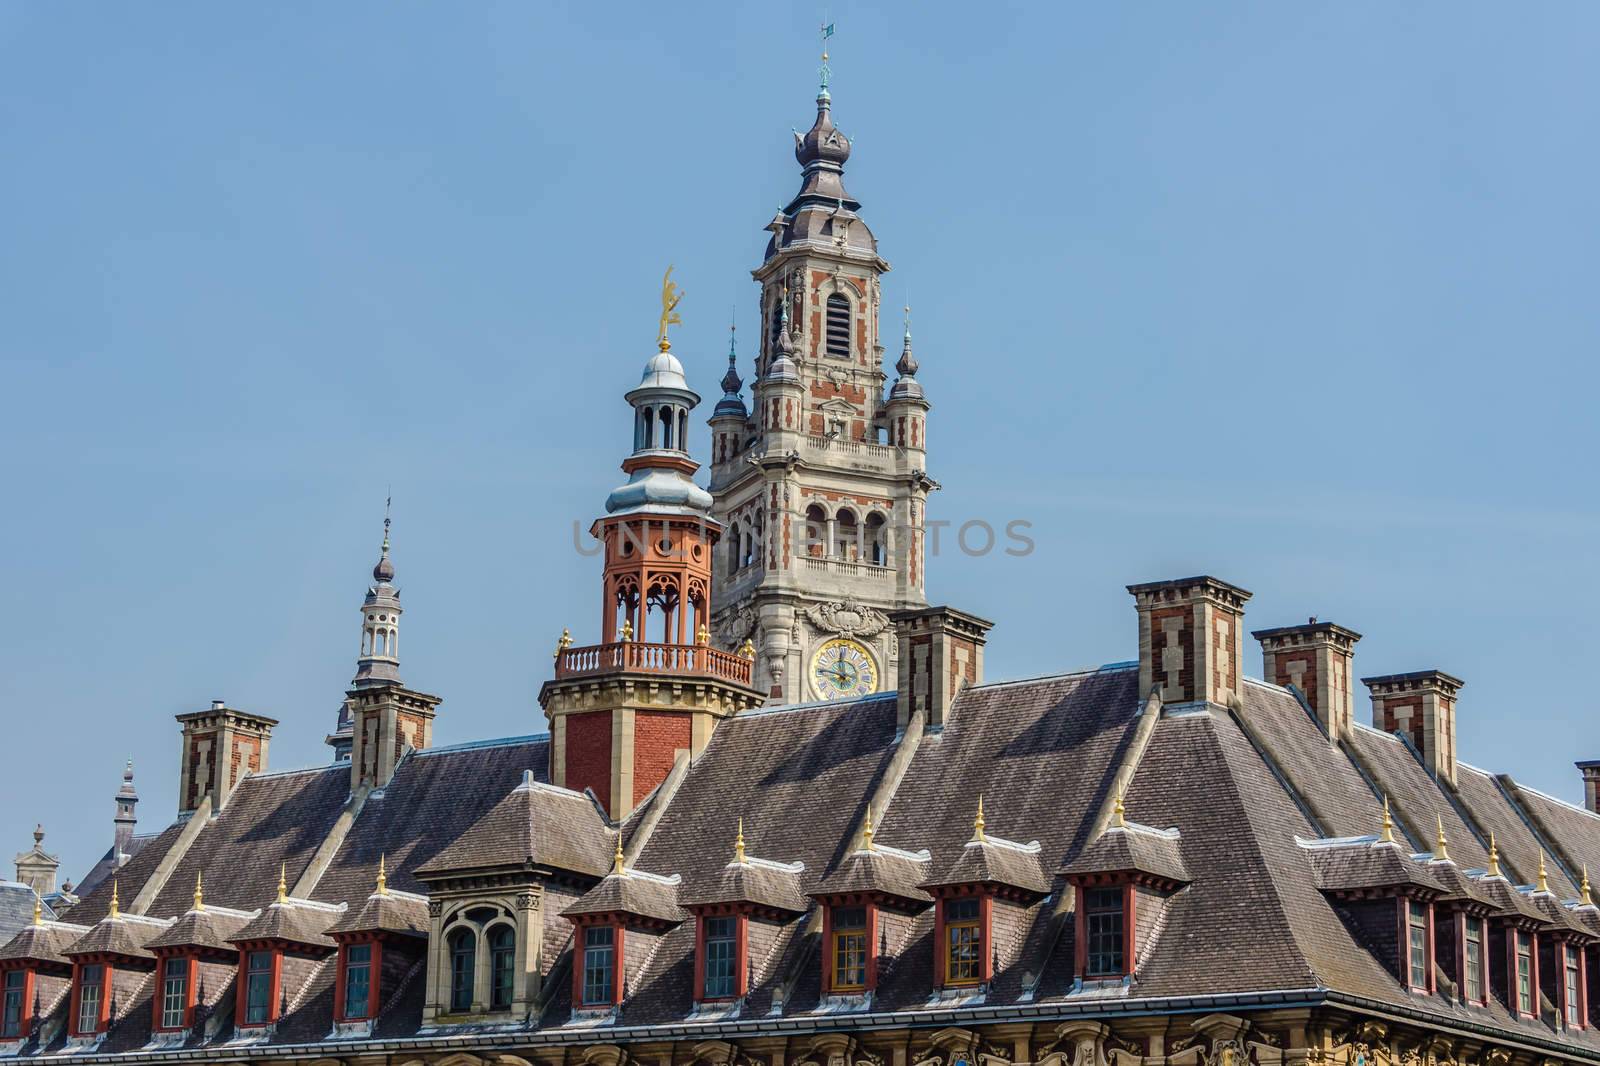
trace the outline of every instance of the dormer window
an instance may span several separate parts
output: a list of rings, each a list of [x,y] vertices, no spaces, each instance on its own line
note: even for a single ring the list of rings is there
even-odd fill
[[[245,977],[244,985],[245,991],[242,1024],[249,1026],[265,1026],[273,1020],[274,991],[277,971],[277,952],[265,950],[246,952]]]
[[[459,928],[451,934],[449,944],[451,982],[450,987],[450,1007],[453,1012],[467,1012],[472,1009],[476,966],[476,933],[468,928]]]
[[[492,928],[488,937],[490,953],[491,974],[490,1005],[492,1011],[510,1010],[514,993],[515,953],[515,933],[509,925],[501,924]]]
[[[701,953],[703,970],[700,998],[704,1000],[730,999],[735,997],[738,973],[738,935],[743,916],[728,915],[715,917],[702,917],[701,922],[703,948]]]
[[[1126,965],[1126,917],[1128,894],[1127,887],[1091,888],[1084,890],[1084,923],[1086,938],[1086,977],[1120,977],[1128,972]]]
[[[374,987],[372,977],[374,944],[349,944],[343,950],[344,978],[342,984],[342,1016],[345,1021],[363,1020],[371,1016],[371,994]]]
[[[969,896],[942,900],[940,905],[944,916],[944,946],[945,985],[950,986],[975,985],[984,979],[984,934],[985,900],[979,897]]]
[[[1412,899],[1404,899],[1402,905],[1405,919],[1407,987],[1413,991],[1426,994],[1433,991],[1432,951],[1433,935],[1432,905]]]
[[[79,965],[74,986],[76,1007],[73,1013],[75,1036],[90,1036],[103,1031],[106,1025],[109,996],[107,987],[111,972],[109,967],[98,963]]]
[[[159,1028],[165,1030],[180,1030],[187,1027],[190,1003],[189,994],[192,959],[180,956],[163,959],[161,970],[161,988]]]
[[[4,976],[3,989],[3,1006],[0,1006],[0,1038],[12,1039],[21,1037],[29,973],[25,970],[18,969],[7,971]]]
[[[1485,931],[1485,920],[1476,916],[1464,916],[1464,992],[1468,1003],[1483,1006],[1487,1001],[1487,954],[1484,949]]]
[[[831,920],[830,955],[832,962],[830,989],[834,992],[853,992],[865,990],[867,981],[868,935],[868,908],[864,906],[832,907]]]
[[[1524,930],[1516,930],[1514,942],[1514,993],[1517,1013],[1529,1017],[1535,1016],[1534,990],[1537,975],[1535,968],[1536,948],[1534,934]]]
[[[1584,962],[1581,951],[1571,943],[1562,943],[1560,947],[1562,962],[1562,1011],[1567,1028],[1584,1029],[1584,992]]]
[[[617,974],[616,957],[618,929],[610,925],[588,926],[582,930],[582,970],[583,978],[581,1002],[584,1007],[610,1006],[617,1001],[616,978]]]

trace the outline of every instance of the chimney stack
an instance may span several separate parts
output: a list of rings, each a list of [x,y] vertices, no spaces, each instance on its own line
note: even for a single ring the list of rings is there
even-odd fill
[[[1330,740],[1337,741],[1349,732],[1353,721],[1353,698],[1351,670],[1354,644],[1362,638],[1360,634],[1338,625],[1311,618],[1306,624],[1253,631],[1252,636],[1261,643],[1263,655],[1263,678],[1269,682],[1298,689],[1312,709]]]
[[[1584,786],[1584,806],[1593,813],[1600,814],[1600,760],[1579,761],[1575,765],[1579,768],[1583,776]]]
[[[247,774],[265,772],[268,764],[268,750],[272,729],[279,723],[274,719],[227,707],[223,700],[214,700],[208,710],[175,716],[182,728],[181,776],[179,797],[180,813],[194,812],[205,798],[210,797],[212,815],[220,811],[236,786]]]
[[[1133,585],[1126,588],[1135,597],[1139,623],[1140,698],[1146,698],[1156,691],[1164,704],[1205,702],[1228,707],[1241,686],[1241,630],[1245,603],[1251,593],[1206,575],[1189,578]]]
[[[1406,734],[1422,757],[1425,766],[1432,775],[1453,785],[1456,780],[1456,746],[1455,707],[1457,694],[1464,682],[1437,669],[1361,679],[1371,692],[1374,727],[1385,732]]]
[[[898,644],[898,729],[903,733],[916,710],[924,712],[924,731],[937,732],[943,729],[951,704],[964,687],[983,683],[983,652],[992,622],[947,606],[941,606],[892,613]]]

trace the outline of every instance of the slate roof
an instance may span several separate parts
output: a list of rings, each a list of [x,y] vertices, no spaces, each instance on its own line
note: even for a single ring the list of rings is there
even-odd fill
[[[337,943],[326,934],[342,916],[341,911],[326,905],[316,905],[291,898],[286,901],[269,904],[228,939],[235,944],[266,940],[277,941],[314,948],[333,948]]]
[[[905,906],[920,908],[932,902],[932,897],[921,887],[928,877],[930,857],[927,852],[908,852],[882,845],[876,845],[870,849],[859,848],[848,854],[834,870],[818,882],[812,894],[818,896],[857,893],[877,893],[890,897]]]
[[[523,780],[454,841],[415,872],[423,879],[461,870],[547,867],[595,877],[603,876],[611,867],[615,836],[602,812],[588,795],[536,781],[530,769]]]
[[[801,889],[802,864],[783,864],[749,857],[744,861],[729,861],[715,877],[705,878],[691,891],[684,893],[682,906],[690,908],[721,903],[744,902],[765,908],[799,914],[808,910],[810,905]]]
[[[1036,840],[1023,844],[987,835],[981,840],[969,840],[941,874],[924,883],[924,889],[963,885],[992,884],[1015,889],[1027,894],[1041,896],[1049,894],[1051,882],[1040,864],[1040,846]]]
[[[430,927],[426,897],[390,891],[382,894],[375,892],[357,907],[351,908],[325,932],[330,934],[341,933],[381,932],[427,937]]]
[[[88,927],[59,921],[46,921],[39,925],[30,924],[14,935],[0,949],[0,961],[15,959],[38,961],[66,965],[71,961],[63,952],[88,932]]]
[[[1404,852],[1398,844],[1362,839],[1329,845],[1311,844],[1306,847],[1310,854],[1318,888],[1328,892],[1344,892],[1379,889],[1408,888],[1424,890],[1426,898],[1445,893],[1446,889],[1425,865]]]
[[[190,909],[159,934],[145,943],[146,947],[152,949],[163,947],[201,947],[230,952],[236,950],[231,939],[252,919],[252,915],[242,912],[226,911],[211,907],[202,910]]]
[[[64,949],[63,954],[70,958],[95,954],[108,954],[138,959],[153,959],[155,955],[144,945],[164,928],[167,923],[122,913],[115,917],[104,918],[81,937]]]
[[[561,913],[565,916],[574,917],[584,915],[620,913],[672,924],[685,920],[689,916],[678,904],[679,880],[627,870],[622,875],[612,872]]]
[[[1188,882],[1190,878],[1181,850],[1181,834],[1131,823],[1124,826],[1111,826],[1062,871],[1068,875],[1133,872],[1148,874],[1168,882]]]

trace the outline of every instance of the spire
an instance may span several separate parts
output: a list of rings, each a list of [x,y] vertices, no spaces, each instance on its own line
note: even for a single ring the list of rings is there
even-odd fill
[[[920,400],[924,398],[923,388],[915,376],[920,366],[913,355],[910,322],[910,307],[908,303],[905,307],[905,327],[902,352],[894,367],[899,376],[890,392],[890,400],[913,399]]]
[[[862,850],[874,851],[874,829],[870,802],[866,808],[865,819],[862,834]]]
[[[1544,852],[1540,848],[1538,867],[1536,893],[1543,894],[1548,894],[1550,890],[1548,882],[1547,875]]]
[[[119,881],[114,878],[111,896],[107,916],[114,919],[120,917],[119,894]]]
[[[800,379],[798,369],[792,358],[796,345],[789,323],[789,307],[791,300],[789,290],[786,283],[781,292],[779,315],[779,325],[777,337],[777,352],[767,369],[767,380],[800,383]]]
[[[1112,824],[1113,828],[1126,828],[1124,793],[1123,787],[1119,784],[1115,795]]]
[[[1485,877],[1501,877],[1502,875],[1499,863],[1498,850],[1492,830],[1489,839],[1489,846],[1488,863],[1485,873]]]
[[[625,860],[622,839],[622,835],[619,828],[616,837],[612,873],[617,876],[623,876],[625,868],[624,866]]]
[[[860,204],[850,199],[842,184],[842,169],[851,152],[850,141],[834,126],[831,116],[831,106],[829,53],[824,50],[819,71],[819,89],[816,97],[817,115],[812,127],[806,134],[794,133],[796,158],[803,168],[803,187],[785,211],[790,214],[798,207],[807,203],[842,204],[852,211]],[[823,28],[826,34],[831,35],[832,25]]]
[[[398,622],[402,612],[398,591],[393,584],[396,572],[390,557],[390,541],[392,496],[386,499],[380,557],[372,571],[373,583],[367,589],[361,610],[363,616],[360,654],[352,688],[370,688],[400,684],[398,653]],[[338,727],[328,740],[340,758],[346,757],[352,744],[352,724],[348,721],[346,708],[341,705]]]
[[[133,762],[129,758],[123,771],[121,785],[115,797],[114,840],[114,859],[120,865],[130,853],[132,840],[137,822],[135,809],[140,799],[134,785],[134,773]]]
[[[1447,846],[1447,841],[1442,821],[1442,814],[1436,814],[1437,824],[1437,834],[1434,855],[1434,859],[1438,861],[1450,861]]]
[[[373,570],[373,579],[380,583],[391,583],[396,575],[392,562],[389,557],[391,519],[390,510],[392,502],[392,497],[386,498],[385,515],[383,525],[384,531],[380,551],[380,558]]]
[[[286,903],[288,899],[288,889],[286,879],[286,863],[280,863],[280,878],[277,889],[277,903]]]
[[[978,798],[976,814],[973,825],[974,831],[972,842],[982,843],[986,840],[983,801],[983,797],[981,793]]]
[[[1385,795],[1383,802],[1383,816],[1379,843],[1390,844],[1396,844],[1396,839],[1394,833],[1394,823],[1391,816],[1389,798]]]
[[[375,894],[379,896],[388,896],[386,865],[386,854],[380,852],[380,864],[377,872]]]
[[[724,393],[713,412],[713,416],[731,416],[743,419],[749,417],[741,393],[743,383],[736,369],[736,321],[730,324],[730,342],[728,356],[728,367],[720,383]]]
[[[1579,906],[1593,906],[1593,902],[1591,896],[1591,888],[1587,873],[1587,867],[1585,863],[1582,869],[1582,879],[1580,887]]]
[[[742,825],[742,815],[738,820],[738,824],[737,835],[735,843],[735,863],[743,865],[747,863],[746,849]]]
[[[203,898],[203,872],[197,871],[196,881],[193,896],[193,910],[202,913],[205,909]]]

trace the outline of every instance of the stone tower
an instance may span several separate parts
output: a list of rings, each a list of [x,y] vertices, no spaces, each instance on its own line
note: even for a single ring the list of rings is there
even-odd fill
[[[621,466],[630,479],[607,496],[606,513],[589,530],[604,546],[600,638],[598,645],[574,647],[565,631],[557,647],[554,678],[543,686],[539,698],[550,726],[550,777],[553,784],[579,791],[589,788],[613,819],[621,819],[668,776],[680,751],[696,754],[707,744],[716,721],[761,702],[751,685],[752,651],[713,648],[709,631],[712,560],[723,527],[711,517],[713,498],[691,480],[698,467],[687,452],[688,416],[699,402],[665,336],[666,312],[658,352],[647,364],[640,384],[625,395],[633,409],[633,451]]]
[[[725,647],[750,639],[757,645],[755,684],[769,698],[790,702],[895,689],[899,664],[890,613],[924,607],[924,505],[934,482],[926,475],[927,404],[910,350],[908,325],[895,388],[885,397],[884,348],[879,338],[880,278],[890,268],[841,180],[851,143],[833,124],[825,64],[815,123],[794,145],[802,171],[802,188],[766,227],[771,234],[763,263],[752,273],[760,288],[761,337],[749,414],[738,397],[742,384],[731,367],[712,419],[714,516],[725,529],[712,592],[714,639]]]
[[[119,867],[130,854],[131,842],[135,833],[137,822],[136,809],[139,799],[134,783],[133,763],[129,759],[122,776],[122,783],[115,797],[114,838],[114,856]]]

